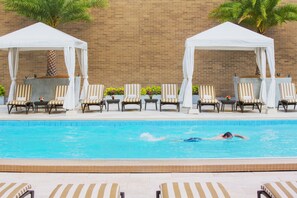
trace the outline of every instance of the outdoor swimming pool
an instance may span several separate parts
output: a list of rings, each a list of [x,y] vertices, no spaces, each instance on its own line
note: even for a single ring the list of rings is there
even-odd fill
[[[280,157],[297,157],[297,130],[297,120],[231,121],[222,121],[0,121],[0,159],[10,158],[63,159],[139,159],[192,158],[196,159],[207,158],[235,158]],[[235,138],[231,140],[217,141],[204,140],[197,142],[185,142],[182,140],[192,137],[199,137],[206,138],[215,136],[228,131],[250,137],[246,140]]]

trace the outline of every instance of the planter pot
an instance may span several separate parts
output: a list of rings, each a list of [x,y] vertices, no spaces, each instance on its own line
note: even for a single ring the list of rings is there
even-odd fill
[[[0,105],[4,105],[4,96],[0,96]]]

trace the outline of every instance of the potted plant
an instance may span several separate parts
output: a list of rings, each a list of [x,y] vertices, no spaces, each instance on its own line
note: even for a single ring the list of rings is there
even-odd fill
[[[108,88],[107,87],[106,94],[110,96],[113,101],[115,99],[114,96],[116,92],[115,88]]]
[[[0,85],[0,105],[4,105],[4,99],[5,91],[4,86]]]

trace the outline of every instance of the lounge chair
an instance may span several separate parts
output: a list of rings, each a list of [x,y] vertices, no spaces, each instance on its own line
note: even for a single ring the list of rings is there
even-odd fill
[[[296,94],[295,85],[294,83],[280,83],[280,92],[281,98],[279,102],[278,101],[278,105],[277,109],[279,110],[279,106],[282,105],[285,111],[286,113],[289,105],[294,105],[294,109],[295,109],[297,102]]]
[[[262,107],[263,102],[259,99],[255,99],[254,95],[254,91],[253,84],[251,83],[239,83],[238,85],[238,89],[239,101],[237,101],[236,108],[237,109],[238,105],[243,113],[244,110],[244,107],[247,106],[252,106],[253,110],[255,106],[257,107],[260,113],[261,113]]]
[[[163,198],[176,198],[178,197],[187,198],[230,198],[230,196],[225,188],[221,183],[213,182],[173,182],[171,183],[164,183],[160,185],[160,190],[156,192],[156,197],[158,198],[162,197]]]
[[[26,183],[0,183],[0,197],[7,198],[23,198],[30,194],[30,197],[33,198],[34,198],[34,192],[35,191],[31,190],[31,185]]]
[[[124,192],[120,192],[120,189],[118,184],[114,183],[105,183],[101,184],[61,184],[57,185],[51,193],[49,197],[50,198],[61,198],[68,197],[87,198],[120,198],[118,197],[124,198],[125,196]]]
[[[104,98],[104,85],[97,84],[99,85],[89,85],[87,91],[87,95],[86,99],[82,101],[81,105],[83,114],[84,112],[86,107],[88,107],[92,105],[98,105],[100,109],[101,114],[102,112],[102,111],[104,103],[103,96]]]
[[[180,110],[180,102],[178,100],[178,92],[177,85],[175,84],[162,84],[161,87],[161,94],[160,107],[160,111],[162,111],[162,106],[165,105],[176,105],[177,107],[178,113]]]
[[[66,94],[68,89],[68,85],[58,85],[57,87],[56,85],[55,98],[55,99],[48,102],[49,110],[49,115],[51,112],[54,107],[57,112],[57,107],[59,106],[63,106],[64,104],[64,98]]]
[[[199,106],[199,112],[201,112],[202,105],[203,106],[214,106],[214,110],[216,106],[219,114],[220,105],[219,101],[216,99],[215,90],[213,86],[211,85],[200,85],[199,90],[200,99],[197,103],[197,109]]]
[[[142,102],[140,97],[141,93],[141,85],[139,84],[125,84],[124,89],[124,98],[122,102],[122,111],[126,110],[125,109],[125,105],[134,104],[136,104],[140,106],[140,112],[142,108]]]
[[[34,109],[34,107],[32,101],[31,103],[31,98],[32,90],[31,85],[27,84],[18,84],[16,88],[15,97],[15,99],[7,103],[8,113],[10,114],[11,111],[13,107],[15,107],[17,111],[17,107],[25,107],[26,111],[26,113],[27,115],[30,108],[31,106],[33,111]]]
[[[283,182],[274,182],[268,183],[261,185],[261,190],[257,191],[257,197],[260,198],[261,198],[261,195],[263,195],[268,198],[293,198],[297,197],[297,182],[295,181],[287,181]]]

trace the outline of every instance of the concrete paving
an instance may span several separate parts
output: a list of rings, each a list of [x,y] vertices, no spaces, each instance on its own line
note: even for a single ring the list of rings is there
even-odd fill
[[[277,181],[296,180],[297,176],[297,171],[283,172],[248,172],[226,173],[167,173],[161,174],[157,173],[137,174],[80,174],[46,173],[0,173],[0,182],[28,182],[32,184],[38,198],[48,197],[51,190],[59,183],[90,183],[115,182],[120,184],[121,190],[125,192],[127,198],[144,198],[155,197],[155,192],[158,188],[159,184],[163,182],[180,181],[211,181],[223,183],[232,197],[239,198],[247,198],[256,197],[256,192],[260,189],[260,185],[266,182]],[[83,114],[79,111],[74,111],[55,113],[51,114],[45,113],[41,110],[37,113],[30,112],[27,116],[24,112],[19,112],[8,115],[6,106],[0,106],[0,120],[21,120],[25,119],[32,120],[63,120],[76,119],[83,120],[126,119],[166,119],[166,120],[209,119],[297,119],[297,111],[290,110],[286,113],[282,111],[270,110],[267,115],[265,110],[261,114],[256,110],[249,109],[244,113],[238,112],[232,112],[230,107],[227,106],[224,112],[217,113],[210,108],[206,108],[202,113],[198,113],[194,108],[189,115],[187,109],[182,109],[181,113],[171,110],[169,106],[165,111],[161,112],[155,110],[153,104],[148,106],[146,111],[129,110],[124,112],[117,111],[117,106],[111,106],[109,112],[104,111],[100,114],[95,107],[90,109],[93,111]],[[129,108],[133,109],[137,107],[132,106]]]

